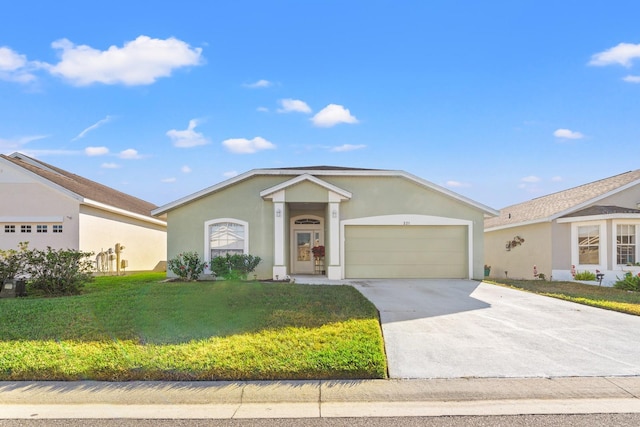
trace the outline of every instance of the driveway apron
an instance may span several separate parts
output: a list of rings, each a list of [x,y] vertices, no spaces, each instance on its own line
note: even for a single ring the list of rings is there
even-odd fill
[[[640,375],[640,317],[604,310],[471,280],[376,280],[354,281],[354,286],[377,306],[380,314],[391,378],[533,377],[612,376]]]

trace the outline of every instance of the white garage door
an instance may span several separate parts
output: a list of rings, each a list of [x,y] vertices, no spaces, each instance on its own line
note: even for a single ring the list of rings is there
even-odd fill
[[[365,226],[351,225],[345,227],[345,278],[468,278],[467,226]]]

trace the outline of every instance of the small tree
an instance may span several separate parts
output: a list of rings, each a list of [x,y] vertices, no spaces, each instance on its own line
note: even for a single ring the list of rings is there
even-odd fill
[[[93,280],[93,262],[90,258],[94,253],[69,249],[65,250],[61,249],[57,250],[47,247],[46,251],[35,249],[26,251],[24,255],[26,264],[25,271],[29,277],[29,282],[31,289],[38,290],[48,295],[75,295],[80,293],[85,284]]]
[[[201,260],[199,254],[195,252],[185,252],[180,254],[176,257],[169,260],[167,265],[168,269],[178,276],[182,280],[189,280],[193,281],[197,280],[207,266],[205,262]]]
[[[247,254],[225,254],[227,255],[215,257],[212,261],[211,270],[217,276],[221,276],[228,280],[239,279],[245,280],[249,273],[253,272],[261,261],[260,257]]]

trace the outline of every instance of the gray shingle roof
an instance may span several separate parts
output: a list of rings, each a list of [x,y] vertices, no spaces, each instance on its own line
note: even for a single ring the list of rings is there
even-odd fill
[[[485,219],[485,229],[490,229],[496,227],[507,227],[527,223],[549,220],[586,207],[590,204],[595,203],[603,197],[634,183],[640,184],[640,169],[638,169],[562,191],[503,208],[498,217]]]
[[[82,197],[120,209],[152,218],[150,212],[157,207],[156,205],[129,195],[69,172],[19,153],[10,156],[0,155],[1,158],[35,174],[65,189]]]

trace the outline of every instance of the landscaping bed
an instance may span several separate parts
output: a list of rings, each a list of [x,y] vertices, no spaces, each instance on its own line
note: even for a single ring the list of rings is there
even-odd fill
[[[118,277],[99,277],[86,287],[82,295],[56,298],[26,298],[0,299],[0,380],[249,380],[294,379],[357,379],[386,377],[386,362],[377,309],[351,286],[313,286],[277,283],[215,281],[211,282],[161,282],[165,274],[143,274]]]

